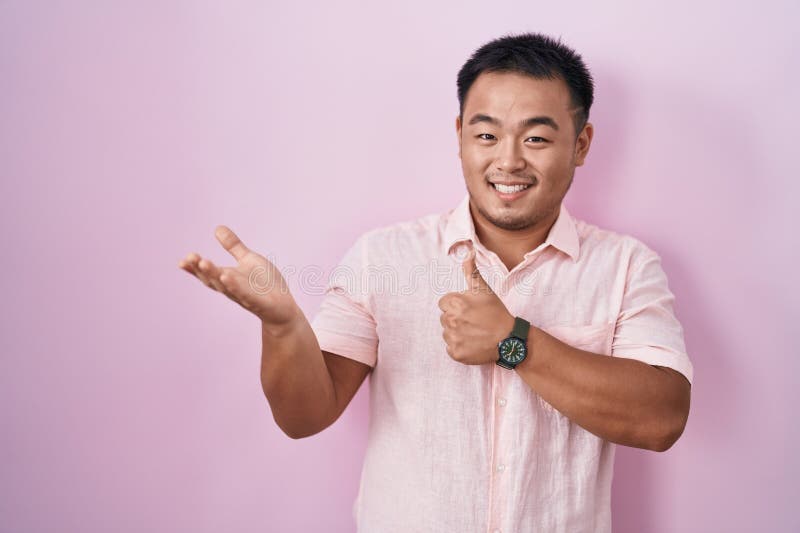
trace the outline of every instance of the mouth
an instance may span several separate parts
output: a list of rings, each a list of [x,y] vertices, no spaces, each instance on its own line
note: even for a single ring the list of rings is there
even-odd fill
[[[523,196],[529,189],[533,187],[533,184],[518,183],[514,184],[508,184],[494,183],[487,181],[487,185],[491,188],[500,199],[508,201],[517,199]]]

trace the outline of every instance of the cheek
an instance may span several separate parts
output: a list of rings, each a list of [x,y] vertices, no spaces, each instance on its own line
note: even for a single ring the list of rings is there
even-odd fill
[[[482,174],[487,166],[491,163],[491,158],[487,157],[487,154],[478,151],[466,149],[462,153],[461,161],[462,163],[462,168],[466,171]]]
[[[554,182],[558,182],[568,177],[570,169],[570,163],[569,154],[563,151],[554,151],[547,154],[541,154],[543,156],[529,160],[534,167],[548,177],[548,181]]]
[[[466,178],[471,181],[475,181],[483,178],[483,169],[479,162],[472,160],[468,158],[462,157],[461,165],[463,173]]]

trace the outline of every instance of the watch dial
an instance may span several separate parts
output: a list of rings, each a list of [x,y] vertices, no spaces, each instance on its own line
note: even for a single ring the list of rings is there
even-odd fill
[[[526,347],[523,341],[515,337],[504,339],[500,347],[500,355],[505,360],[512,363],[519,363],[525,356]]]

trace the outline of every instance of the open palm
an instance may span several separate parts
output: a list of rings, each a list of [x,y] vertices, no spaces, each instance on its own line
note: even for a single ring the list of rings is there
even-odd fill
[[[261,255],[249,249],[232,230],[221,224],[215,230],[215,235],[220,244],[235,258],[237,265],[229,267],[221,267],[195,253],[191,253],[179,263],[179,267],[195,276],[208,287],[222,293],[256,315],[264,322],[277,326],[289,324],[296,315],[297,309],[296,303],[290,293],[285,279],[275,265]]]

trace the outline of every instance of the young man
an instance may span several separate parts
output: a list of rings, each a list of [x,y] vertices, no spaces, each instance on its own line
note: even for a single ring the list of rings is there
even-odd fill
[[[369,440],[354,514],[360,532],[611,532],[610,498],[615,444],[664,451],[681,436],[689,411],[692,368],[658,254],[633,237],[611,232],[572,217],[562,202],[588,152],[594,131],[588,119],[593,97],[593,80],[579,55],[561,43],[537,33],[498,38],[478,49],[457,75],[460,112],[455,123],[467,193],[454,210],[364,232],[347,251],[311,324],[297,306],[276,267],[248,248],[226,226],[217,227],[216,236],[239,264],[220,268],[192,253],[180,266],[259,316],[262,321],[262,384],[277,424],[293,439],[322,431],[339,417],[369,373],[370,394]],[[376,268],[405,284],[387,291],[374,278]],[[271,286],[263,290],[252,281],[259,276]]]

